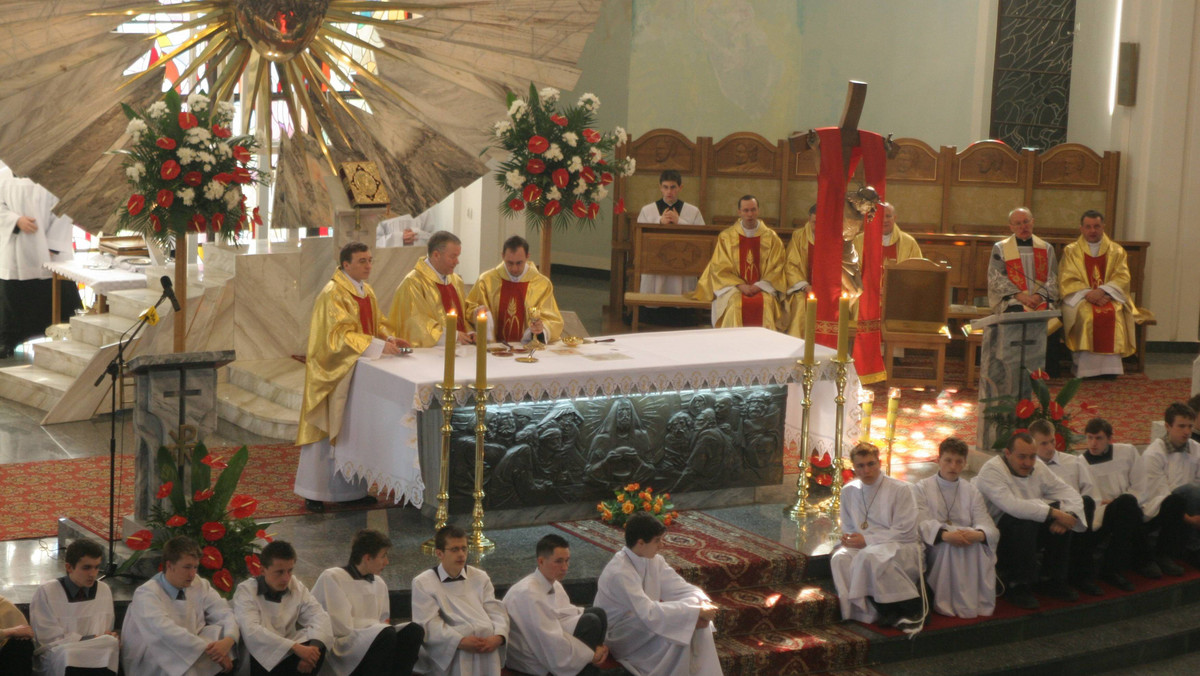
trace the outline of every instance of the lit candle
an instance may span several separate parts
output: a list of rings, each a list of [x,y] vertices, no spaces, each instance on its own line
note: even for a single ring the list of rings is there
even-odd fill
[[[806,314],[804,343],[804,364],[811,365],[815,363],[815,326],[817,322],[817,302],[815,294],[809,292],[806,303]]]
[[[476,388],[482,391],[486,386],[486,375],[487,337],[487,316],[485,310],[480,310],[476,317],[476,345],[477,349],[476,372]]]
[[[849,331],[850,301],[848,293],[843,292],[839,301],[838,324],[837,360],[841,361],[845,361],[849,351],[848,347],[849,343]]]
[[[890,388],[888,395],[889,396],[886,423],[886,439],[894,439],[894,433],[897,416],[900,397],[900,388]]]
[[[457,315],[456,311],[452,310],[445,315],[445,328],[444,332],[445,344],[445,352],[444,385],[446,389],[453,387],[454,381],[454,371],[455,349],[457,338]]]
[[[861,393],[860,398],[860,402],[862,414],[862,427],[861,440],[869,441],[871,437],[871,417],[873,409],[873,405],[874,395],[872,391],[863,389]]]

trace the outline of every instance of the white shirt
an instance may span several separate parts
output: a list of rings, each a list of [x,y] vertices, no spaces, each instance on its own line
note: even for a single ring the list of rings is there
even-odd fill
[[[104,582],[95,582],[94,597],[88,600],[71,601],[61,580],[57,579],[40,585],[31,600],[29,618],[39,646],[35,652],[34,673],[62,675],[67,667],[90,668],[106,668],[116,672],[119,661],[119,643],[117,638],[105,634],[113,630],[115,617],[111,592]]]
[[[544,674],[548,672],[556,676],[575,676],[591,662],[595,652],[572,634],[583,610],[573,605],[561,583],[548,580],[540,571],[535,571],[513,585],[502,599],[511,623],[506,664],[508,668],[528,674]]]
[[[461,639],[470,636],[485,638],[496,635],[509,639],[508,616],[504,606],[496,597],[490,578],[483,570],[470,566],[463,567],[462,580],[442,582],[448,576],[440,564],[435,569],[427,570],[414,578],[412,586],[412,620],[424,628],[425,639],[415,671],[425,674],[467,676],[499,676],[505,659],[506,645],[491,653],[478,654],[459,650]]]
[[[1087,528],[1080,494],[1064,482],[1039,459],[1035,459],[1035,466],[1028,477],[1020,477],[1010,471],[1003,452],[987,461],[973,481],[974,486],[982,493],[988,505],[989,512],[996,523],[1004,513],[1023,520],[1043,522],[1049,518],[1051,508],[1050,503],[1058,501],[1060,510],[1074,515],[1077,519],[1075,532],[1084,532]]]
[[[161,573],[137,588],[125,616],[122,627],[122,660],[127,674],[164,674],[168,676],[181,676],[186,673],[217,674],[221,667],[203,654],[209,643],[228,637],[238,640],[239,632],[235,617],[227,602],[214,590],[206,579],[198,576],[185,592],[185,600],[170,597],[159,580]],[[237,647],[229,653],[232,658]]]
[[[1153,440],[1143,453],[1135,469],[1134,493],[1138,496],[1146,521],[1158,515],[1162,501],[1176,488],[1195,481],[1200,481],[1200,443],[1189,439],[1184,450],[1168,452],[1167,443],[1163,438]]]
[[[336,676],[348,676],[358,665],[379,633],[388,626],[390,614],[390,602],[386,583],[381,576],[373,575],[371,581],[353,576],[344,568],[335,567],[324,570],[312,588],[312,595],[328,613],[333,640],[321,673]]]
[[[250,578],[239,584],[234,594],[233,607],[243,640],[249,653],[269,672],[288,656],[294,644],[316,640],[325,645],[327,650],[332,647],[333,639],[330,617],[308,589],[297,577],[293,576],[280,601],[274,602],[259,594],[259,578]]]

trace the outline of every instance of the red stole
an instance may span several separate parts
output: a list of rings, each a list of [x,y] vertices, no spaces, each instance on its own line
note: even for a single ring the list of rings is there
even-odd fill
[[[438,283],[437,286],[441,299],[444,312],[448,313],[453,309],[457,315],[457,330],[460,332],[467,332],[466,324],[461,300],[453,284],[442,284]]]
[[[896,261],[898,258],[898,246],[896,242],[882,247],[882,255],[884,260],[889,260]]]
[[[1112,301],[1102,306],[1092,305],[1093,320],[1092,333],[1093,352],[1100,354],[1115,354],[1116,307]],[[1084,258],[1085,270],[1089,284],[1092,289],[1099,288],[1105,281],[1107,254],[1102,254],[1095,257],[1090,256],[1085,253]]]
[[[508,279],[502,279],[496,320],[499,337],[505,342],[522,340],[526,326],[526,316],[525,301],[528,282],[514,282]]]
[[[1024,266],[1019,254],[1019,248],[1014,242],[1012,248],[1018,251],[1017,257],[1005,261],[1006,272],[1009,279],[1021,292],[1028,292],[1028,285]],[[1043,285],[1048,277],[1048,248],[1033,246],[1034,264],[1034,279]],[[1043,302],[1035,310],[1045,310],[1049,307],[1047,302]]]
[[[370,299],[369,297],[365,297],[353,296],[358,305],[359,313],[358,312],[363,334],[374,336],[375,332],[375,324]]]
[[[747,237],[739,232],[739,274],[746,284],[753,285],[761,279],[760,237]],[[763,292],[752,296],[741,296],[741,313],[742,325],[759,327],[763,326]]]

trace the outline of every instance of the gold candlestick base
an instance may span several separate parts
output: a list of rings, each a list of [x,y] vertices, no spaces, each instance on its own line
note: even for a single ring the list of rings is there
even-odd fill
[[[448,502],[449,498],[448,489],[449,458],[452,429],[451,423],[453,410],[455,404],[454,393],[462,388],[456,385],[448,386],[441,384],[434,385],[441,393],[441,404],[442,414],[439,480],[438,505],[435,517],[435,533],[447,524],[448,516]],[[421,545],[422,553],[433,555],[436,549],[435,538],[430,538]]]
[[[811,406],[811,393],[815,378],[815,368],[819,362],[806,364],[801,361],[797,363],[803,368],[802,391],[803,391],[800,447],[799,476],[797,480],[797,491],[794,504],[784,507],[783,513],[790,519],[798,522],[810,514],[815,514],[820,511],[808,504],[809,442],[808,438],[810,410]]]
[[[495,544],[484,535],[484,515],[483,500],[485,496],[483,489],[484,459],[485,440],[487,431],[486,418],[486,406],[488,394],[492,387],[473,385],[471,388],[475,395],[475,415],[476,419],[475,430],[476,443],[475,452],[475,481],[472,529],[468,537],[468,545],[471,552],[481,554],[494,550]]]
[[[836,452],[832,465],[834,471],[831,489],[831,496],[827,501],[827,510],[830,518],[833,522],[835,530],[840,530],[840,497],[843,486],[843,480],[842,473],[844,468],[843,455],[843,444],[845,396],[845,388],[848,380],[847,371],[848,367],[854,360],[849,357],[842,359],[833,359],[836,366],[835,384],[836,388],[835,405],[835,431],[834,448]]]

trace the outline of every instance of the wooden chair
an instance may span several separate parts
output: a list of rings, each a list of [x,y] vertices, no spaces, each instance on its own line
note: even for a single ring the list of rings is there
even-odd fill
[[[887,261],[884,267],[882,310],[882,338],[884,346],[884,360],[889,386],[934,387],[939,391],[943,388],[946,347],[951,339],[947,323],[950,301],[950,268],[926,259],[910,259],[902,262]],[[894,374],[894,355],[897,348],[934,351],[935,362],[930,377],[899,377]]]

